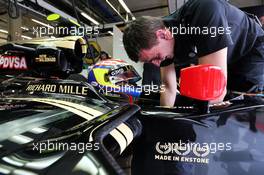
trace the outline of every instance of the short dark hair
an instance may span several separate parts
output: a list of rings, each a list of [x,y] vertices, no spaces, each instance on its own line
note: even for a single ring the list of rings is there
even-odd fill
[[[149,49],[153,47],[157,42],[156,32],[157,30],[165,28],[165,26],[161,18],[156,17],[144,16],[138,18],[134,21],[128,24],[124,31],[123,39],[123,43],[126,51],[130,59],[136,62],[138,62],[141,49]]]

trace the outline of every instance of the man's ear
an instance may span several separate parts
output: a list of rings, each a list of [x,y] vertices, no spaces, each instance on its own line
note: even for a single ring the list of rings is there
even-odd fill
[[[156,31],[156,34],[157,38],[162,39],[167,39],[165,40],[172,39],[173,38],[170,31],[166,29],[160,29]]]

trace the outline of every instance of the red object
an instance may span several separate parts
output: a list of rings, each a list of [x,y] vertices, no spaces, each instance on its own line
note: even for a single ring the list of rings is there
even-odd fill
[[[223,72],[220,67],[215,66],[211,65],[197,65],[199,66],[194,66],[182,69],[181,71],[180,88],[181,95],[196,99],[201,100],[207,101],[216,99],[221,96],[224,91],[226,87],[226,78]]]
[[[133,97],[130,95],[128,95],[129,99],[129,104],[133,104]]]

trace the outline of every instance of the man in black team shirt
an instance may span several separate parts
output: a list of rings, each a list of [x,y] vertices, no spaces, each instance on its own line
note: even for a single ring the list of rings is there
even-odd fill
[[[263,91],[264,83],[264,32],[260,25],[256,23],[254,19],[244,13],[224,0],[189,0],[182,8],[169,16],[163,18],[147,17],[141,17],[129,24],[124,31],[123,40],[124,46],[131,60],[151,63],[161,67],[161,79],[166,89],[161,95],[160,105],[173,106],[176,98],[176,80],[175,65],[179,65],[195,61],[199,64],[212,64],[221,67],[225,74],[228,80],[228,89],[239,91]],[[222,96],[214,102],[221,102],[226,94]]]

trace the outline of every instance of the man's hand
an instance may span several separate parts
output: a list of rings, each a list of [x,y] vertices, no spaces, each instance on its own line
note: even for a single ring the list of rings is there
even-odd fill
[[[161,92],[160,101],[160,105],[162,106],[166,106],[173,107],[175,102],[176,96],[177,87],[176,76],[175,68],[174,64],[171,64],[165,67],[161,67],[160,69],[161,73],[161,79],[162,83],[165,87],[165,91],[163,92]]]

